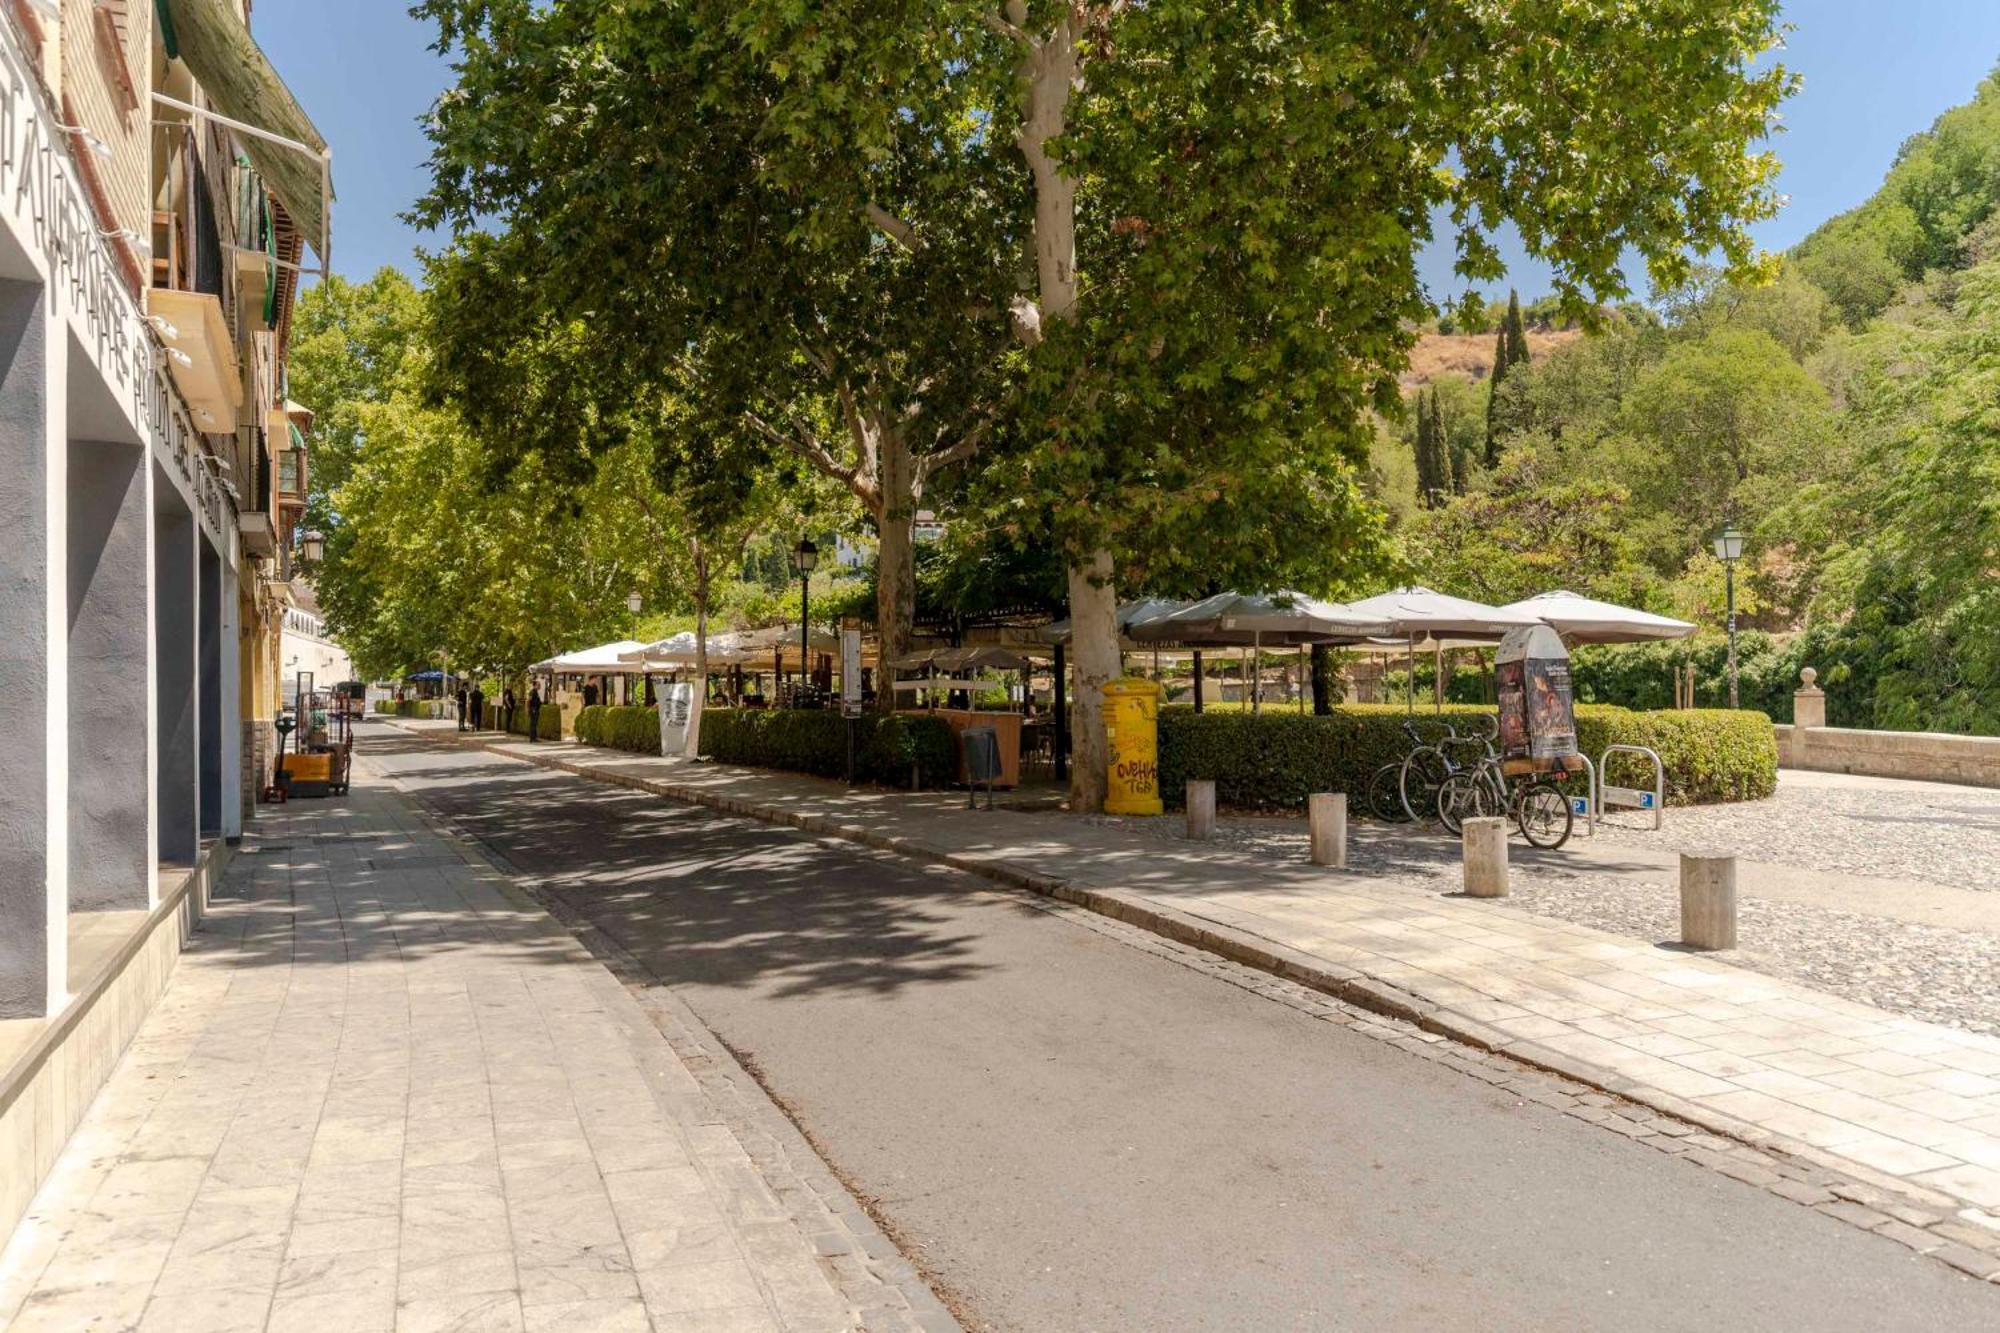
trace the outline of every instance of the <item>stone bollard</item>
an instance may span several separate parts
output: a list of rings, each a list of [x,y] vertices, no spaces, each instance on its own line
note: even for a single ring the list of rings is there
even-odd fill
[[[1732,855],[1696,855],[1684,853],[1680,856],[1681,943],[1692,948],[1707,950],[1736,948],[1738,938],[1737,922],[1736,858]]]
[[[1313,864],[1343,868],[1347,866],[1347,841],[1346,834],[1347,798],[1344,793],[1314,793],[1309,798],[1310,859]]]
[[[1817,670],[1807,666],[1800,672],[1802,687],[1794,693],[1794,725],[1801,728],[1826,726],[1826,709],[1825,692],[1816,686]]]
[[[1462,849],[1464,869],[1464,891],[1467,896],[1491,898],[1508,896],[1508,876],[1507,820],[1498,817],[1474,817],[1462,821]]]
[[[1188,780],[1185,801],[1188,839],[1200,841],[1213,840],[1216,830],[1216,786],[1213,780]]]

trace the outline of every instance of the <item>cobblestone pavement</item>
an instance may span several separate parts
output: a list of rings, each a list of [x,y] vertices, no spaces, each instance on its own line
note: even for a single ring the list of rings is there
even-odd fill
[[[956,1327],[904,1264],[835,1266],[831,1254],[875,1254],[881,1235],[830,1177],[774,1174],[770,1140],[741,1136],[747,1113],[715,1105],[716,1069],[693,1073],[668,1040],[698,1055],[698,1036],[644,1011],[606,969],[503,876],[431,831],[400,796],[368,783],[365,771],[349,798],[265,811],[175,976],[44,1185],[0,1262],[0,1323],[19,1333],[91,1329],[284,1330],[828,1330]]]
[[[1967,889],[2000,893],[2000,791],[1917,783],[1878,782],[1849,786],[1787,771],[1774,798],[1758,802],[1673,809],[1666,829],[1656,833],[1632,816],[1620,814],[1601,826],[1600,838],[1639,846],[1706,847],[1761,861],[1881,878],[1922,880]]]
[[[1980,933],[1897,920],[1815,903],[1759,898],[1754,874],[1746,873],[1740,884],[1743,947],[1714,957],[1865,1004],[1977,1032],[2000,1034],[2000,933]],[[1913,833],[1899,819],[1880,849],[1871,850],[1876,818],[1888,804],[1878,792],[1807,786],[1767,802],[1673,810],[1663,831],[1640,825],[1643,816],[1618,815],[1600,825],[1594,840],[1580,837],[1570,845],[1580,851],[1623,846],[1673,850],[1715,848],[1765,863],[1795,857],[1809,869],[1922,878],[1957,888],[1993,889],[2000,880],[2000,814],[1988,826],[1971,816]],[[1590,860],[1560,855],[1530,858],[1516,841],[1509,901],[1531,912],[1653,942],[1678,938],[1678,886],[1671,868],[1643,867],[1604,873]],[[1358,826],[1350,863],[1424,897],[1454,888],[1461,873],[1459,847],[1444,836]],[[1277,861],[1296,862],[1306,857],[1307,837],[1302,819],[1224,818],[1218,823],[1218,842]],[[1169,841],[1185,842],[1181,820],[1103,818],[1095,821]],[[1924,792],[1918,795],[1943,817],[1981,805],[1985,795]]]

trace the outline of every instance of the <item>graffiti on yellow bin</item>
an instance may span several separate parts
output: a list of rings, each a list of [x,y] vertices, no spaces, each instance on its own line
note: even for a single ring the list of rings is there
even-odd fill
[[[1104,688],[1109,766],[1105,809],[1109,814],[1154,815],[1164,813],[1158,785],[1157,722],[1160,688],[1156,682],[1134,678],[1122,678],[1108,682]]]

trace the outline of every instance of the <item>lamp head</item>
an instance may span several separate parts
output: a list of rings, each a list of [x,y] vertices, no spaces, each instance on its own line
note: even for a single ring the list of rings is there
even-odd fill
[[[791,554],[794,570],[802,575],[809,575],[817,564],[818,550],[810,538],[802,538]]]
[[[1716,556],[1725,562],[1733,562],[1741,557],[1743,542],[1742,534],[1731,524],[1726,524],[1713,543]]]

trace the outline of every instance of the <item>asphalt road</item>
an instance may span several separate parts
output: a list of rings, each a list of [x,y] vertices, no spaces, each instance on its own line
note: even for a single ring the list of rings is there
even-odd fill
[[[954,872],[934,870],[475,753],[450,750],[370,730],[369,751],[419,796],[522,870],[535,874],[675,989],[795,1113],[841,1172],[867,1194],[974,1327],[1015,1330],[2000,1329],[2000,1293],[1884,1240],[1131,946]]]

